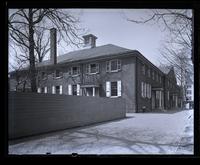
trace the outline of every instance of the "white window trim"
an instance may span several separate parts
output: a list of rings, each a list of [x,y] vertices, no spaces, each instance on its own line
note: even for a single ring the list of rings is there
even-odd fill
[[[111,73],[116,72],[122,71],[121,70],[121,66],[122,66],[121,62],[122,64],[121,59],[112,59],[114,60],[106,61],[106,72],[113,72]],[[111,70],[111,63],[114,61],[118,62],[117,63],[117,69],[115,70]],[[120,69],[119,66],[119,62],[120,64]],[[108,65],[108,70],[107,68]]]
[[[80,96],[80,86],[81,85],[77,84],[77,96]]]
[[[70,83],[68,86],[68,95],[72,95],[72,85]]]
[[[47,93],[47,87],[44,87],[44,93]]]
[[[41,88],[39,87],[38,86],[37,93],[41,93]]]
[[[59,86],[60,90],[59,88],[59,93],[62,94],[62,85]]]
[[[110,81],[106,81],[106,97],[111,97],[111,82]]]
[[[55,88],[55,86],[52,86],[52,94],[55,94],[56,93]]]
[[[72,66],[70,69],[71,74],[69,74],[73,77],[79,76],[80,74],[80,66],[78,65],[76,66]],[[73,68],[76,67],[77,67],[77,74],[73,74]]]
[[[99,73],[99,65],[100,67],[99,63],[90,63],[86,65],[86,71],[88,66],[88,72],[85,72],[90,75],[97,74]],[[91,73],[91,65],[94,64],[96,65],[96,72],[95,73]],[[98,69],[97,70],[97,68],[98,68]]]

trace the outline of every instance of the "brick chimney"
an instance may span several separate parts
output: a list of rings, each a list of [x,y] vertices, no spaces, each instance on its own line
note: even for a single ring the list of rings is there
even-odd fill
[[[84,42],[84,47],[91,48],[97,47],[96,46],[96,41],[97,37],[92,34],[88,34],[88,35],[83,36]]]
[[[55,28],[51,28],[53,29],[50,29],[50,58],[51,64],[56,64],[57,62],[57,32]]]

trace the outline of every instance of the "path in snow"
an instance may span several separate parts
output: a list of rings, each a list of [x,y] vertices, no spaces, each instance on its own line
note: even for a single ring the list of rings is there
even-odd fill
[[[69,154],[73,153],[84,154],[193,154],[193,110],[182,111],[169,113],[141,113],[127,114],[127,118],[119,120],[98,124],[90,126],[62,131],[35,137],[23,141],[9,146],[9,154],[45,154],[48,152],[52,154]]]

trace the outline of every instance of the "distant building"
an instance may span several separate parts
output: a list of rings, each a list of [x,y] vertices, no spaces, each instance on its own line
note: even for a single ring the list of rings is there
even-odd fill
[[[192,109],[194,105],[194,84],[192,78],[192,76],[188,74],[186,77],[186,108],[188,109]]]
[[[126,112],[144,112],[167,109],[180,108],[181,106],[180,88],[177,84],[174,72],[172,67],[166,74],[148,60],[139,52],[136,50],[131,50],[110,44],[101,46],[96,46],[96,41],[97,37],[91,34],[83,36],[85,45],[84,49],[67,53],[63,55],[57,56],[56,51],[56,30],[51,28],[51,52],[50,59],[37,64],[37,81],[38,93],[44,93],[61,94],[82,96],[103,97],[113,98],[120,97],[126,100]],[[19,90],[23,88],[23,85],[29,92],[30,88],[30,84],[28,76],[26,79],[26,83],[22,83],[17,86],[17,88],[12,86],[17,83],[16,78],[22,82],[24,78],[28,75],[26,68],[19,73],[13,72],[11,74],[11,85],[10,89]]]

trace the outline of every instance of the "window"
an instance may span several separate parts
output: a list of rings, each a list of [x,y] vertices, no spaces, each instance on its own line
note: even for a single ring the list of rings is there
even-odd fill
[[[169,91],[167,91],[167,99],[169,102]]]
[[[186,88],[191,88],[191,85],[187,85]]]
[[[85,44],[89,44],[90,38],[88,37],[86,38],[85,39]]]
[[[159,79],[160,78],[159,80],[161,84],[162,82],[162,77],[160,75]]]
[[[47,74],[44,72],[42,72],[41,75],[42,80],[47,79]]]
[[[150,67],[148,70],[148,77],[150,77]]]
[[[44,93],[45,90],[43,86],[41,89],[41,93]]]
[[[72,85],[72,95],[77,95],[77,85]]]
[[[191,94],[191,90],[187,90],[186,93],[187,94]]]
[[[59,94],[60,92],[60,86],[56,86],[56,94]]]
[[[143,63],[142,68],[142,72],[145,76],[145,65]]]
[[[95,63],[94,64],[90,64],[86,65],[86,73],[93,74],[100,72],[99,71],[99,64]]]
[[[108,97],[112,96],[110,97],[117,97],[121,96],[121,80],[113,82],[111,82],[107,81],[106,84],[106,96]]]
[[[69,75],[71,75],[75,76],[80,74],[80,67],[78,66],[73,66],[75,67],[71,67],[69,70]]]
[[[59,71],[61,70],[55,70],[54,77],[56,78],[60,78],[62,76],[62,72]]]
[[[143,90],[144,90],[143,86],[143,82],[141,82],[141,96],[144,97]]]
[[[154,81],[154,75],[155,77],[153,69],[152,72],[152,78]]]
[[[156,73],[156,81],[158,81],[158,73]]]
[[[117,96],[117,82],[111,82],[111,96]]]
[[[121,70],[121,60],[117,59],[115,60],[107,61],[106,64],[106,71],[109,72],[115,72]]]

